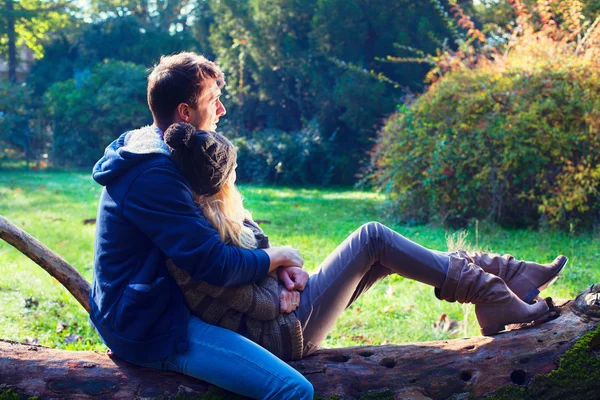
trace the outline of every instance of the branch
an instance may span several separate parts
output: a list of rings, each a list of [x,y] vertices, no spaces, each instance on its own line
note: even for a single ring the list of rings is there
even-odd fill
[[[63,259],[39,241],[0,215],[0,239],[4,240],[35,262],[61,283],[76,299],[84,308],[89,313],[90,310],[88,300],[90,289],[90,285],[80,273]]]

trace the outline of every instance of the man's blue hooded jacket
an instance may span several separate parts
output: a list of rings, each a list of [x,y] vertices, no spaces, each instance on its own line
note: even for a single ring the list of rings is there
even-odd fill
[[[94,275],[90,296],[90,319],[105,343],[116,355],[133,362],[148,362],[155,361],[187,349],[187,326],[188,312],[179,288],[168,274],[165,261],[169,258],[179,267],[187,271],[192,278],[220,286],[237,286],[257,281],[268,274],[270,258],[263,250],[250,250],[229,246],[222,242],[216,229],[206,220],[193,200],[192,192],[181,173],[169,157],[169,150],[154,127],[145,127],[124,134],[107,147],[104,156],[94,167],[93,178],[104,187],[99,203],[95,244]]]

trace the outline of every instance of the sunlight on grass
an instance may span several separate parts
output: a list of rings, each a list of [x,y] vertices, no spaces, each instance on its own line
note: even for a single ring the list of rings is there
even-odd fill
[[[448,233],[443,227],[421,226],[402,226],[382,219],[380,209],[384,199],[380,194],[354,190],[279,188],[242,185],[246,206],[268,235],[273,245],[291,245],[297,248],[305,258],[305,269],[313,273],[325,258],[349,234],[364,223],[375,220],[385,223],[403,235],[427,247],[446,251]],[[85,173],[51,172],[2,172],[0,176],[0,214],[35,236],[77,268],[87,280],[91,280],[95,225],[84,222],[94,218],[101,188]],[[396,275],[379,282],[344,313],[324,343],[325,347],[425,341],[478,335],[473,307],[436,300],[432,288]],[[37,339],[39,344],[66,349],[105,349],[87,322],[87,314],[67,291],[38,266],[4,242],[0,240],[0,338],[21,341]],[[502,254],[510,253],[520,258],[549,262],[560,252],[570,257],[569,265],[563,277],[543,294],[559,298],[571,298],[585,287],[600,282],[600,271],[597,266],[600,249],[598,237],[584,233],[539,232],[524,230],[510,231],[481,225],[476,235],[473,228],[467,230],[467,241]],[[453,324],[434,326],[444,313]],[[463,324],[465,310],[468,314],[467,325]]]
[[[366,192],[361,192],[356,191],[356,192],[331,193],[323,193],[321,197],[326,200],[342,200],[347,199],[360,200],[364,200],[383,201],[384,197],[382,194]]]

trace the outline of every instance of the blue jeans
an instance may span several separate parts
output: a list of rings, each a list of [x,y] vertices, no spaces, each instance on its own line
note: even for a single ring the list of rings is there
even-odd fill
[[[160,370],[177,372],[200,379],[235,393],[257,399],[284,399],[313,400],[314,392],[311,383],[301,374],[265,349],[235,332],[206,323],[194,316],[190,316],[188,323],[188,349],[184,352],[171,355],[162,360],[151,363],[136,363],[139,365]]]

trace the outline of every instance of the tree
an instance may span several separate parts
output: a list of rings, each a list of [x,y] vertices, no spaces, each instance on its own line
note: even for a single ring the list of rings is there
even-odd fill
[[[41,97],[52,84],[70,79],[79,74],[84,73],[94,65],[107,59],[117,60],[134,63],[145,67],[149,67],[156,63],[161,55],[170,54],[181,51],[205,51],[194,42],[190,28],[179,32],[175,31],[163,30],[134,15],[129,14],[107,18],[91,23],[87,23],[76,28],[64,29],[54,35],[52,39],[46,43],[44,57],[33,65],[27,79],[28,85],[32,86],[35,94]]]
[[[405,0],[394,2],[379,0],[249,0],[224,0],[210,3],[214,23],[211,27],[210,42],[227,77],[232,124],[227,128],[231,135],[253,136],[251,132],[272,129],[287,132],[296,131],[311,121],[318,121],[321,139],[328,149],[327,160],[333,171],[333,182],[352,183],[361,161],[365,158],[377,130],[386,116],[392,112],[406,90],[423,90],[422,79],[430,68],[427,64],[400,65],[379,61],[389,54],[402,55],[406,46],[435,51],[438,39],[450,34],[438,11],[429,4]],[[322,163],[323,154],[314,154]]]
[[[374,157],[373,177],[379,188],[389,194],[393,213],[405,221],[420,222],[436,221],[462,227],[474,220],[488,219],[506,226],[543,226],[549,224],[565,229],[594,226],[599,223],[600,149],[598,118],[600,64],[599,59],[600,26],[597,19],[592,25],[582,16],[579,2],[559,2],[549,9],[547,1],[539,0],[535,11],[526,11],[515,1],[519,24],[504,47],[498,46],[474,27],[469,18],[455,7],[459,22],[468,33],[457,51],[447,51],[424,57],[435,66],[430,75],[432,86],[411,104],[403,106],[383,127]]]
[[[509,0],[481,0],[473,9],[472,15],[481,23],[483,32],[491,36],[495,35],[502,36],[506,30],[507,26],[512,26],[517,16],[512,4],[516,2]],[[600,15],[600,0],[586,0],[580,1],[576,0],[574,1],[548,2],[548,6],[556,13],[560,5],[565,5],[570,3],[570,7],[574,5],[583,10],[583,13],[592,21]],[[537,6],[539,0],[521,0],[520,3],[528,9],[531,10]]]
[[[106,19],[117,18],[132,16],[139,20],[142,24],[166,32],[180,31],[188,29],[190,25],[189,20],[193,15],[197,7],[201,5],[202,1],[194,0],[171,1],[167,0],[92,0],[90,9],[88,11],[90,18],[96,22]]]
[[[75,78],[56,83],[45,94],[45,113],[53,122],[53,162],[57,165],[90,166],[101,156],[106,145],[120,134],[130,129],[151,123],[151,118],[146,99],[146,70],[143,66],[117,61],[108,60],[95,65],[89,70],[79,73]]]
[[[52,0],[48,1],[38,0],[0,0],[0,56],[8,58],[9,70],[9,79],[12,83],[16,81],[17,56],[16,52],[18,46],[25,45],[31,49],[38,58],[43,56],[43,42],[47,34],[64,27],[74,19],[69,13],[75,9],[70,0]]]
[[[31,160],[35,159],[39,161],[39,157],[46,149],[47,137],[45,136],[37,118],[37,112],[31,89],[25,85],[18,83],[14,83],[0,80],[0,147],[3,151],[0,154],[0,162],[4,158],[16,158],[24,153],[27,167]]]

